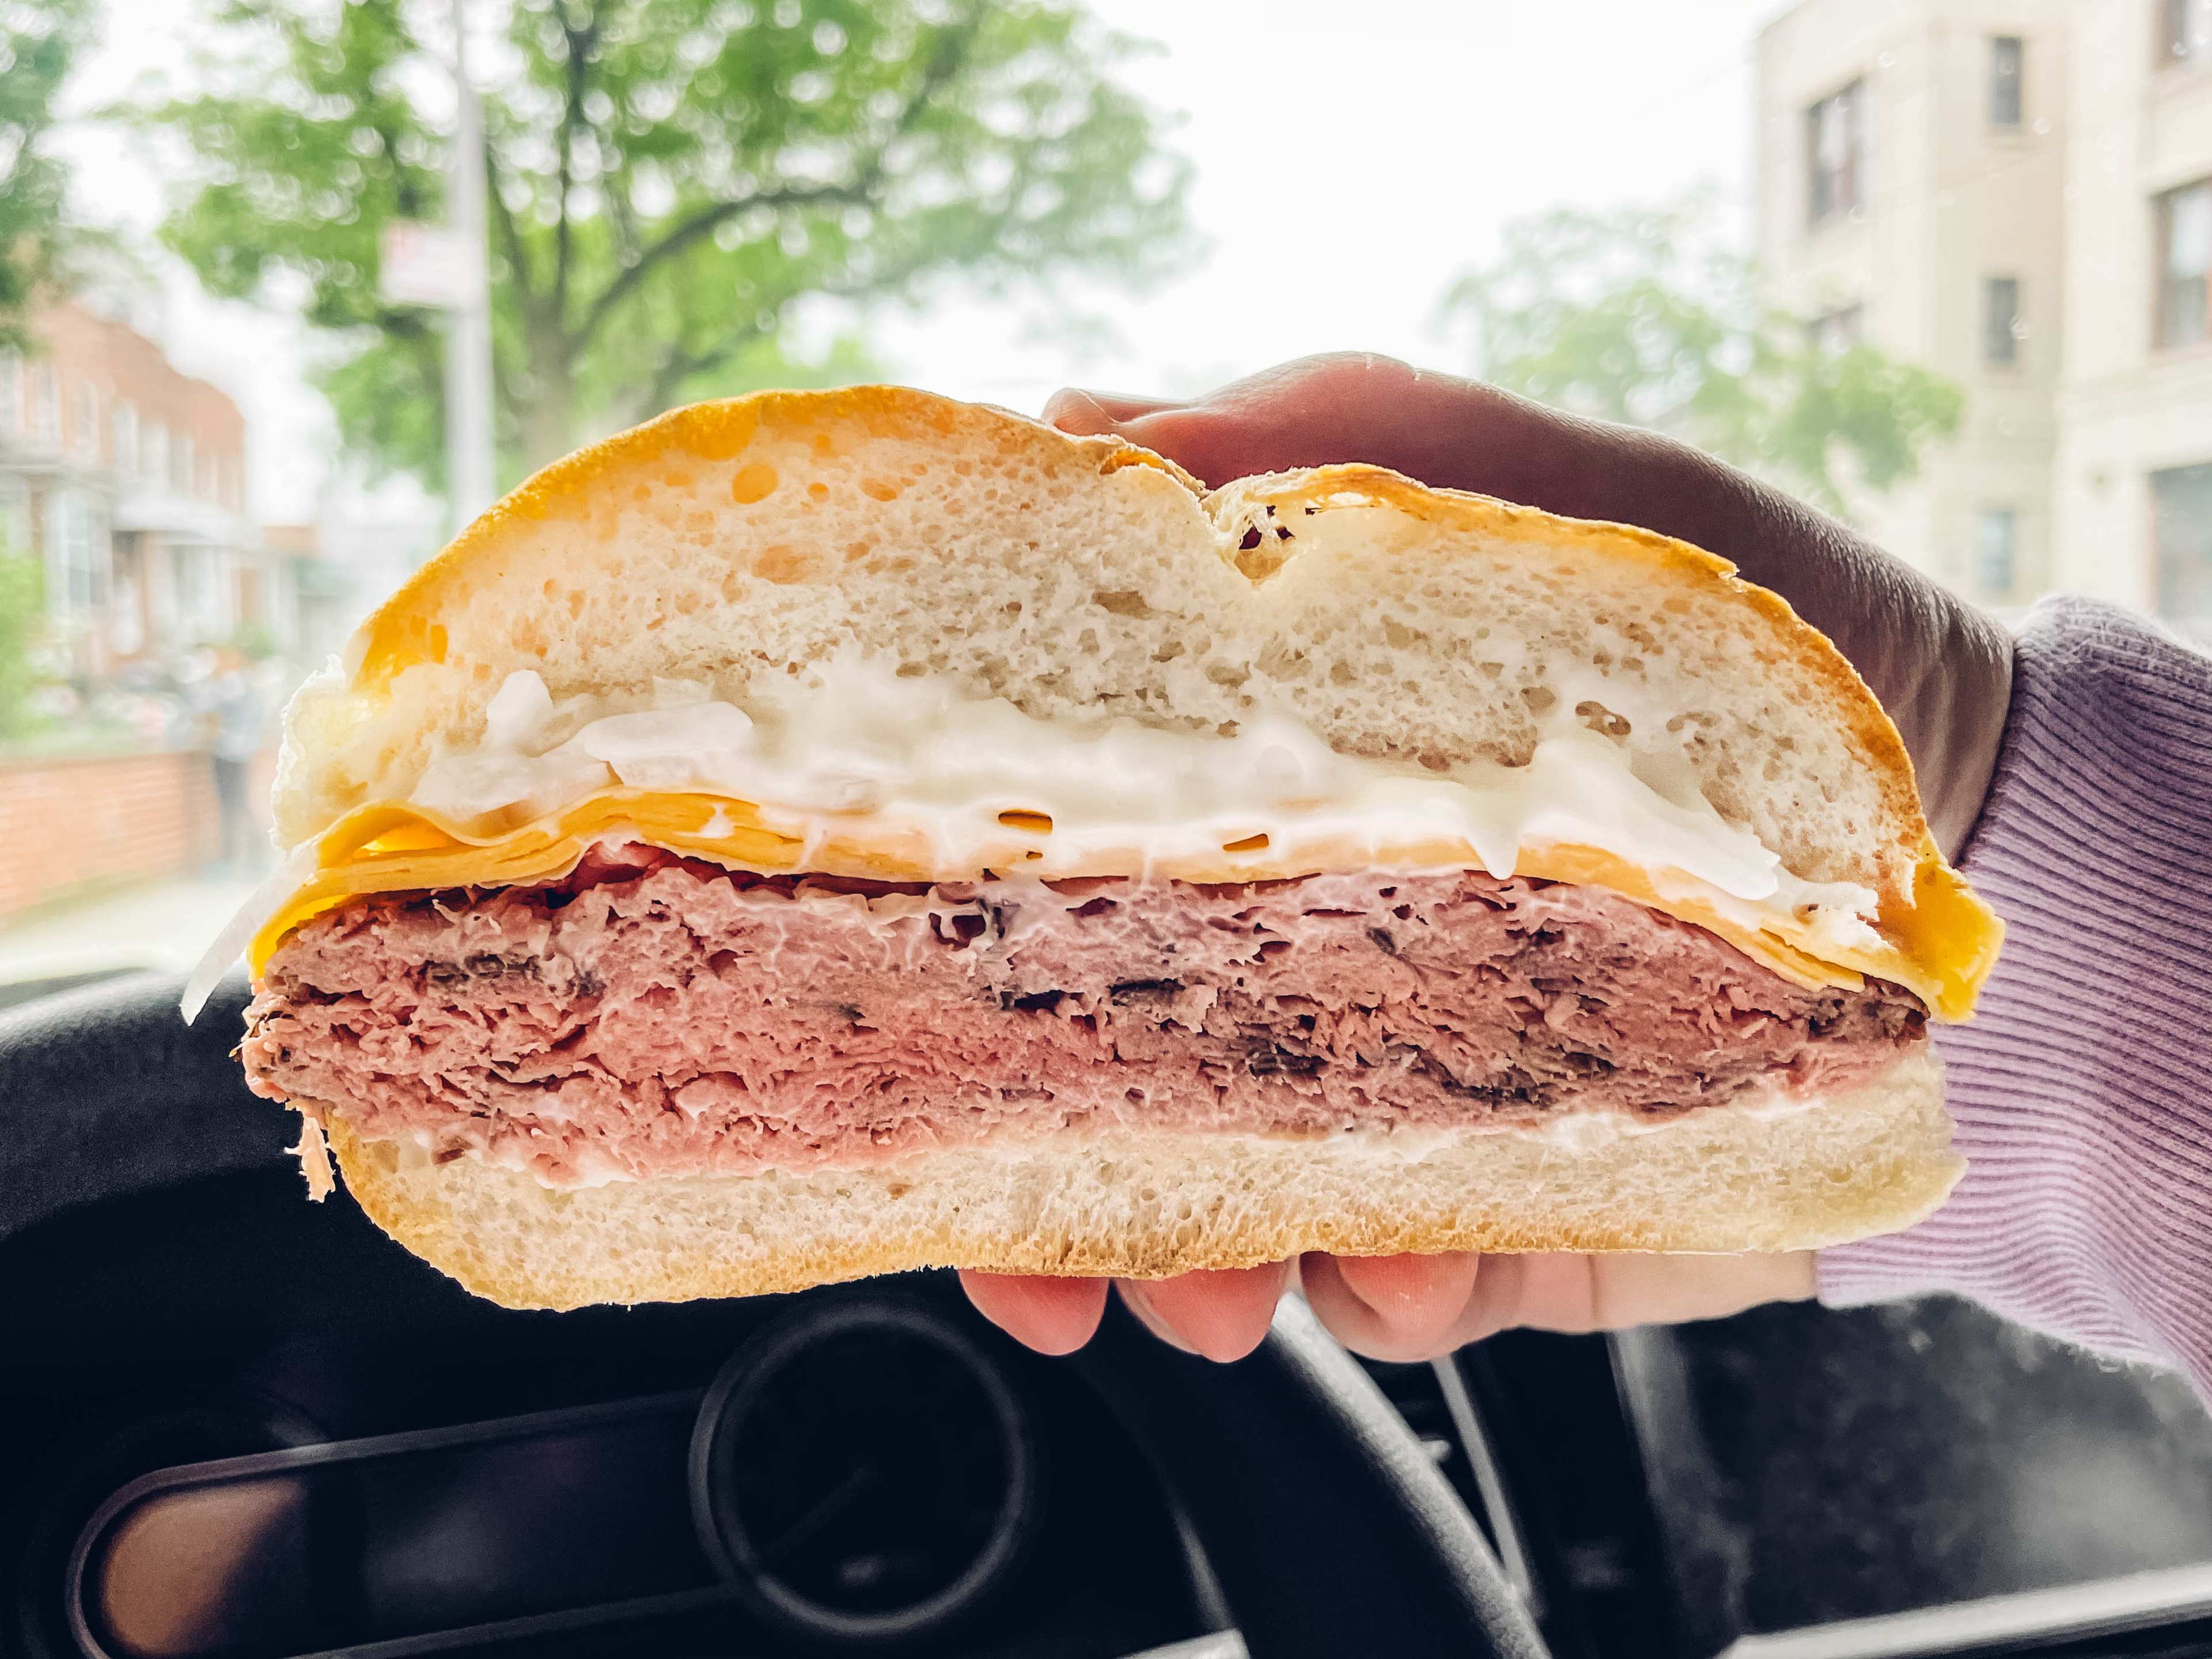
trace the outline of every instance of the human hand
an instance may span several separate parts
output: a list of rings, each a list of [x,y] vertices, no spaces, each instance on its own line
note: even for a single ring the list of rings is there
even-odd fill
[[[1998,623],[1832,520],[1695,450],[1654,434],[1568,416],[1481,384],[1368,355],[1340,354],[1290,362],[1188,402],[1064,391],[1047,404],[1046,417],[1069,432],[1115,435],[1170,457],[1211,488],[1248,475],[1352,460],[1381,465],[1433,486],[1478,491],[1566,515],[1633,524],[1692,543],[1734,562],[1747,579],[1779,592],[1852,662],[1889,712],[1914,762],[1931,830],[1947,854],[1956,858],[1987,792],[2010,695],[2010,638]],[[1763,1302],[1814,1294],[1813,1255],[1798,1254],[1735,1256],[1451,1255],[1358,1259],[1310,1255],[1298,1262],[1121,1285],[1125,1301],[1160,1336],[1216,1359],[1237,1358],[1263,1339],[1276,1302],[1296,1274],[1317,1315],[1348,1347],[1382,1359],[1423,1358],[1512,1326],[1580,1331],[1717,1316]],[[1054,1353],[1080,1346],[1096,1328],[1109,1290],[1103,1280],[966,1274],[963,1281],[981,1311],[1030,1346]]]
[[[1746,579],[1778,592],[1850,659],[1895,722],[1914,763],[1930,827],[1948,857],[1956,858],[1986,793],[2010,696],[2010,637],[1997,622],[1820,512],[1694,449],[1653,433],[1569,416],[1480,383],[1361,353],[1303,358],[1185,402],[1063,390],[1047,404],[1046,418],[1070,433],[1112,434],[1168,456],[1211,488],[1252,474],[1347,461],[1381,465],[1431,486],[1477,491],[1568,516],[1632,524],[1689,542],[1733,562]]]
[[[1465,1252],[1361,1258],[1313,1253],[1292,1261],[1241,1270],[1198,1272],[1152,1281],[1120,1281],[1115,1287],[1131,1310],[1158,1337],[1216,1361],[1239,1358],[1263,1340],[1281,1294],[1297,1281],[1319,1319],[1347,1348],[1380,1360],[1408,1361],[1436,1357],[1509,1328],[1583,1332],[1717,1317],[1769,1301],[1808,1299],[1814,1291],[1812,1253],[1714,1255],[1538,1254],[1480,1256]],[[1110,1289],[1106,1279],[962,1273],[970,1300],[986,1317],[1033,1349],[1057,1355],[1080,1347],[1097,1328]]]

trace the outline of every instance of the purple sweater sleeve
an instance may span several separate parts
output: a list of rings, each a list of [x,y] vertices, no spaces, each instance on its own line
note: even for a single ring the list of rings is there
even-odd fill
[[[2212,662],[2124,611],[2075,599],[2039,605],[2017,639],[2014,696],[1992,790],[1962,860],[1966,873],[2008,924],[2005,946],[1972,1020],[1937,1033],[1966,1176],[1937,1215],[1905,1232],[1824,1251],[1818,1262],[1822,1300],[1839,1305],[1949,1290],[2041,1330],[2120,1356],[2178,1364],[2212,1395]]]

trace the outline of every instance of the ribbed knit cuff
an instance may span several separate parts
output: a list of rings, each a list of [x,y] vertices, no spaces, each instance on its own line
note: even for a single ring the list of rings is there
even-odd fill
[[[1965,872],[2008,925],[2003,951],[1972,1020],[1936,1032],[1959,1146],[1970,1167],[1948,1203],[1931,1219],[1904,1232],[1824,1251],[1818,1262],[1821,1299],[1841,1305],[1948,1290],[1972,1297],[2021,1322],[2118,1356],[2177,1364],[2212,1395],[2212,661],[2118,608],[2069,598],[2045,602],[2031,615],[2017,641],[2013,700],[1992,790],[1962,861]]]

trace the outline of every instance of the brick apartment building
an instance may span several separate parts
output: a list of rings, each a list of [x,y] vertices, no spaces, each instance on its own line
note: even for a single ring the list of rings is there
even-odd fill
[[[79,301],[50,305],[32,319],[33,353],[0,353],[0,532],[8,546],[44,561],[49,629],[76,674],[99,679],[136,664],[160,664],[193,647],[256,631],[283,649],[301,633],[302,568],[313,562],[313,546],[271,545],[246,517],[245,499],[246,425],[238,406],[216,386],[179,372],[144,334]]]
[[[251,637],[292,662],[266,661],[258,673],[272,696],[307,652],[322,650],[344,590],[319,556],[313,526],[256,527],[246,511],[246,426],[238,405],[215,386],[177,371],[154,340],[94,305],[71,300],[46,307],[30,320],[31,351],[0,353],[0,538],[10,551],[40,560],[45,577],[44,647],[70,699],[33,742],[0,755],[0,925],[40,907],[204,871],[222,848],[221,816],[188,677],[198,647]],[[271,756],[258,767],[264,797]]]
[[[2185,630],[2212,636],[2212,0],[1803,0],[1764,28],[1758,44],[1758,215],[1760,257],[1783,301],[1838,343],[1861,338],[1947,374],[1966,390],[1966,428],[1917,483],[1868,512],[1869,529],[1898,553],[1978,600],[2010,607],[2053,588],[2094,593],[2156,612]]]

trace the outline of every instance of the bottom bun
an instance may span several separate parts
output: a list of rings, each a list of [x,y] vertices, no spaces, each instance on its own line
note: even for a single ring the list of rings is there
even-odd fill
[[[1623,1133],[1593,1117],[1568,1134],[1478,1129],[1406,1135],[1353,1132],[1325,1139],[1127,1130],[932,1152],[871,1169],[679,1176],[563,1189],[465,1158],[438,1165],[410,1146],[361,1140],[332,1113],[329,1138],[347,1185],[368,1215],[403,1244],[477,1293],[510,1308],[556,1309],[761,1294],[933,1266],[1064,1275],[1157,1278],[1194,1269],[1249,1267],[1317,1249],[1358,1255],[1448,1250],[1728,1252],[1814,1249],[1911,1224],[1938,1206],[1965,1167],[1950,1148],[1938,1061],[1923,1048],[1870,1084],[1784,1108],[1711,1107],[1644,1132]]]

